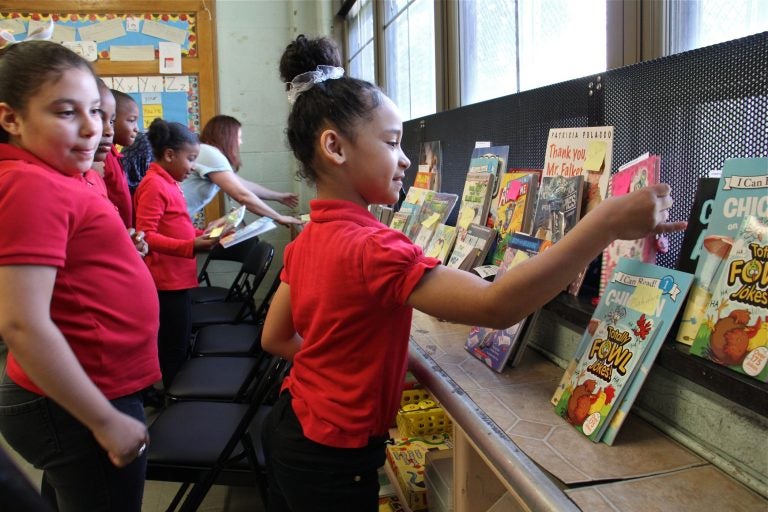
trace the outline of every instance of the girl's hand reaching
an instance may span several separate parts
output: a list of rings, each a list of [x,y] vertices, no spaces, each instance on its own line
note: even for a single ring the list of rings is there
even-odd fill
[[[298,195],[294,193],[289,193],[280,193],[277,199],[279,202],[289,207],[294,208],[298,205],[299,201],[298,199]]]
[[[105,449],[111,462],[117,467],[124,467],[143,454],[149,442],[148,432],[145,424],[128,415],[114,409],[113,411],[103,424],[93,430],[93,435],[101,447]]]
[[[600,216],[608,222],[615,239],[631,240],[638,239],[652,233],[657,234],[683,230],[688,226],[686,221],[668,222],[669,210],[674,202],[670,195],[670,186],[666,184],[657,184],[649,186],[626,195],[608,198],[601,203],[595,210],[595,214]]]
[[[273,218],[276,223],[283,225],[287,227],[293,225],[301,225],[304,223],[300,219],[290,216],[280,215]]]

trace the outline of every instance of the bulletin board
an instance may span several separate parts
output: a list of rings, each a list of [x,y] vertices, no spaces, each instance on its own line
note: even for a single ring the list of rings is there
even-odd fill
[[[215,52],[215,0],[170,0],[160,1],[116,0],[0,0],[0,29],[10,30],[17,40],[23,40],[29,31],[52,19],[54,23],[53,40],[62,43],[90,60],[95,72],[112,88],[129,94],[138,102],[140,112],[139,127],[145,130],[155,117],[182,123],[198,133],[207,120],[217,114],[218,103]],[[213,201],[205,211],[208,218],[217,218],[223,207],[219,201]]]

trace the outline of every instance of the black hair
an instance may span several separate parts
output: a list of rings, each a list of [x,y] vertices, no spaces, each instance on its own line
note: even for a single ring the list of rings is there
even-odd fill
[[[153,150],[145,132],[139,132],[131,146],[122,149],[122,157],[120,161],[122,167],[125,172],[130,192],[134,192],[145,175],[153,159]]]
[[[118,110],[122,108],[129,103],[137,104],[135,99],[128,94],[124,92],[115,89],[111,89],[114,99],[115,97],[116,107]]]
[[[338,79],[327,80],[315,85],[297,97],[289,115],[286,133],[290,147],[300,163],[299,176],[310,182],[317,181],[317,173],[313,166],[316,136],[325,125],[330,124],[348,139],[355,140],[355,128],[360,121],[372,119],[374,110],[382,103],[382,93],[378,87],[366,81],[345,76]],[[319,65],[341,66],[340,50],[334,40],[326,37],[310,38],[300,35],[287,46],[281,58],[279,68],[283,81],[288,83],[300,74],[316,70]]]
[[[186,144],[199,144],[198,136],[181,123],[173,122],[168,122],[160,118],[153,120],[149,128],[147,136],[152,147],[155,159],[160,160],[163,154],[166,149],[179,150]]]
[[[32,40],[9,45],[0,50],[0,102],[6,103],[16,111],[24,111],[29,98],[38,92],[43,85],[51,81],[58,81],[65,71],[76,68],[86,70],[96,77],[89,63],[74,52],[59,44],[48,41]],[[0,127],[0,142],[9,142],[9,134]]]

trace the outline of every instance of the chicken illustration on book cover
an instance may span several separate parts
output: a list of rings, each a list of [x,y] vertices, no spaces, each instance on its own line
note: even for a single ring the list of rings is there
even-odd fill
[[[623,258],[619,261],[581,342],[552,399],[556,412],[593,441],[612,443],[618,430],[632,405],[666,337],[670,327],[681,307],[692,281],[692,275],[635,260]]]
[[[714,286],[705,321],[701,324],[691,348],[691,353],[728,367],[735,371],[768,383],[768,215],[762,217],[749,216],[745,217],[722,271]]]
[[[496,372],[501,372],[523,336],[528,323],[529,317],[506,329],[494,329],[476,326],[471,328],[465,346],[466,350],[479,359]],[[510,269],[532,257],[548,247],[549,243],[531,236],[520,233],[516,233],[511,237],[508,250],[505,252],[503,260],[493,280],[498,280]]]
[[[683,313],[676,339],[680,342],[691,345],[706,318],[706,312],[712,295],[713,287],[722,271],[723,263],[728,256],[739,228],[744,217],[750,215],[761,217],[768,217],[768,158],[734,158],[725,161],[706,230],[702,242],[703,250],[700,251],[691,293]]]

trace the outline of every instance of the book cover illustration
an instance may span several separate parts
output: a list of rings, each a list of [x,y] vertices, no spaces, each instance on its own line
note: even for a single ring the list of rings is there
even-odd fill
[[[505,329],[495,329],[475,326],[471,328],[464,348],[496,372],[501,372],[524,334],[525,327],[530,317],[529,317]],[[512,236],[509,249],[507,250],[495,276],[494,281],[498,280],[510,269],[537,254],[546,243],[542,240],[520,233]]]
[[[458,235],[459,239],[463,239],[467,229],[471,223],[484,225],[488,214],[490,203],[490,199],[494,184],[494,174],[487,172],[468,172],[466,178],[456,225],[458,229]]]
[[[456,230],[455,226],[451,226],[444,224],[439,224],[436,229],[434,234],[425,252],[425,256],[433,257],[440,260],[445,264],[456,239]]]
[[[585,214],[590,212],[607,194],[611,171],[613,147],[614,126],[602,126],[598,127],[554,128],[549,130],[543,173],[543,177],[562,176],[566,177],[583,176],[587,186]]]
[[[499,266],[511,235],[516,232],[529,233],[538,190],[539,172],[524,170],[512,170],[501,176],[497,201],[496,215],[493,219],[493,226],[498,230],[498,241],[493,258],[493,263]]]
[[[744,218],[731,250],[723,266],[723,270],[714,285],[711,299],[707,308],[706,319],[700,326],[691,348],[691,353],[728,367],[735,371],[768,383],[768,213],[762,217],[748,216]]]
[[[727,258],[733,244],[734,238],[744,217],[748,215],[764,217],[768,209],[768,158],[737,158],[725,160],[706,230],[704,234],[694,277],[694,283],[682,317],[676,339],[680,342],[691,345],[706,317],[706,311],[712,295],[712,286],[721,272],[723,261]]]
[[[437,225],[441,223],[445,223],[458,200],[458,196],[455,194],[428,191],[424,194],[421,205],[408,233],[412,240],[416,240],[425,228],[433,233]]]
[[[399,227],[399,225],[404,217],[407,222],[401,229],[398,227],[396,228],[402,231],[409,236],[411,231],[416,223],[425,200],[430,191],[420,188],[411,186],[409,189],[398,211],[394,215],[392,221],[393,223],[397,222]],[[391,223],[389,226],[395,228]],[[394,219],[397,215],[397,220]]]
[[[538,197],[537,206],[532,228],[532,234],[536,237],[556,243],[576,224],[580,217],[583,188],[583,177],[579,175],[571,177],[555,176],[543,177]]]
[[[659,351],[691,285],[692,275],[625,258],[620,260],[583,336],[573,359],[570,363],[552,399],[557,413],[594,442],[602,441],[611,443],[634,401]],[[610,428],[614,429],[610,435],[604,436]]]
[[[421,143],[417,174],[413,186],[420,188],[436,191],[440,191],[441,181],[441,171],[442,155],[440,141],[430,141]]]
[[[393,213],[390,225],[389,227],[399,231],[404,232],[410,218],[410,212],[404,212],[401,210]]]
[[[509,149],[508,145],[501,146],[479,147],[474,148],[471,157],[471,161],[476,158],[495,159],[497,165],[489,164],[486,171],[494,174],[494,188],[491,192],[489,211],[489,215],[494,218],[496,214],[496,208],[498,193],[500,189],[499,184],[502,176],[507,168]],[[472,169],[472,165],[470,165],[470,170]],[[485,224],[484,220],[481,224]]]
[[[467,270],[484,264],[493,245],[496,241],[497,233],[495,229],[483,225],[475,224],[470,224],[465,237],[471,240],[476,250],[475,257],[473,261],[469,263]]]
[[[608,196],[621,196],[659,182],[660,156],[645,154],[620,168],[611,178]],[[651,235],[637,240],[616,240],[604,249],[602,256],[602,264],[599,293],[603,292],[616,264],[620,258],[638,259],[647,263],[654,263],[656,258],[655,235]]]
[[[215,238],[228,233],[237,228],[244,219],[245,213],[245,206],[243,205],[233,209],[226,215],[221,217],[210,223],[205,232],[209,238]]]

